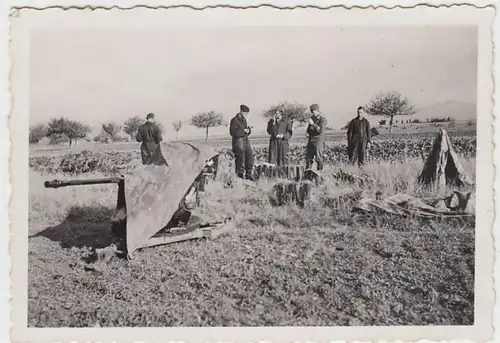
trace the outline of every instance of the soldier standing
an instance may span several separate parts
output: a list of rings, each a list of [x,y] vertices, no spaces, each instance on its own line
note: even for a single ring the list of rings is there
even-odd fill
[[[142,163],[146,164],[154,153],[159,143],[163,140],[162,135],[158,126],[155,122],[155,118],[154,113],[149,113],[146,117],[146,122],[139,127],[136,137],[137,142],[142,142],[141,147],[141,151]]]
[[[323,151],[325,144],[325,140],[324,133],[327,123],[326,118],[321,115],[318,104],[314,104],[310,106],[310,110],[312,113],[312,117],[308,119],[308,128],[307,126],[308,141],[306,149],[306,169],[311,169],[315,159],[317,164],[317,170],[320,171],[323,169]]]
[[[235,156],[235,169],[236,175],[240,178],[244,178],[252,180],[252,174],[254,159],[253,149],[252,148],[248,137],[251,133],[251,129],[248,125],[246,119],[250,109],[245,105],[240,105],[240,112],[230,120],[230,134],[232,138],[232,149]]]
[[[292,127],[290,123],[287,118],[284,118],[280,110],[277,110],[274,116],[268,123],[267,132],[270,136],[268,156],[268,162],[272,164],[276,164],[278,166],[283,166],[287,164],[287,155],[289,152],[289,140],[293,133]]]
[[[351,121],[348,126],[347,134],[348,146],[348,154],[349,160],[351,164],[355,164],[357,162],[359,166],[362,166],[365,162],[368,150],[370,146],[371,136],[371,131],[369,121],[364,117],[365,109],[360,106],[357,110],[357,117],[352,120]]]

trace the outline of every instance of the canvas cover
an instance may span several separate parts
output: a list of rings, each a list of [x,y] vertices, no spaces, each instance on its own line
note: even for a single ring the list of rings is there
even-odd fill
[[[428,218],[441,217],[466,217],[475,215],[475,197],[473,192],[460,192],[456,191],[445,197],[440,197],[424,199],[404,194],[397,194],[384,199],[375,199],[368,197],[362,197],[355,206],[353,210],[374,213],[387,213],[396,215],[407,216],[409,215]]]
[[[447,133],[444,129],[441,129],[435,141],[431,152],[427,158],[420,176],[418,180],[420,183],[437,186],[438,188],[443,189],[447,184],[460,187],[473,184],[473,182],[464,170],[454,149],[451,141]]]
[[[125,196],[127,212],[126,239],[127,249],[129,255],[148,242],[150,238],[167,225],[175,212],[178,208],[180,203],[197,177],[202,171],[207,161],[215,157],[219,154],[211,147],[186,143],[172,143],[162,142],[158,146],[156,151],[146,166],[142,165],[129,174],[124,175]]]

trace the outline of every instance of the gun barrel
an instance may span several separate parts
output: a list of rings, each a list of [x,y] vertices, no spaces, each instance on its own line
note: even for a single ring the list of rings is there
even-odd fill
[[[108,178],[87,179],[83,180],[58,180],[46,181],[43,185],[47,188],[56,188],[70,186],[85,185],[106,184],[115,183],[119,183],[122,179],[122,177],[110,177]]]

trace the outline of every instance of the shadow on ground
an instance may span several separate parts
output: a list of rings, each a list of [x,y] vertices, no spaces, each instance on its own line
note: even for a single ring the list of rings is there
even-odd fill
[[[104,206],[74,206],[70,208],[64,221],[55,226],[48,227],[40,232],[30,236],[29,238],[44,237],[56,242],[60,242],[62,248],[71,248],[75,247],[79,248],[88,247],[95,249],[104,248],[114,243],[118,245],[122,242],[111,232],[110,218],[114,210]]]

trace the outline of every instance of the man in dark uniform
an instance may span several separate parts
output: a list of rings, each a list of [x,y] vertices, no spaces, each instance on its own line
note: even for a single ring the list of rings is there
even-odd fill
[[[252,173],[254,161],[254,154],[248,137],[251,133],[251,129],[248,125],[246,119],[250,109],[245,105],[240,105],[240,112],[230,120],[230,134],[232,138],[232,149],[235,156],[235,171],[238,177],[252,180]]]
[[[327,123],[326,118],[321,115],[318,104],[314,104],[310,106],[310,110],[312,113],[312,117],[308,119],[308,125],[307,129],[308,141],[306,149],[306,169],[310,169],[316,159],[317,166],[317,170],[320,171],[323,169],[323,151],[325,144],[325,140],[324,133]]]
[[[360,106],[357,110],[357,117],[352,120],[351,121],[348,126],[347,134],[348,146],[348,154],[349,160],[351,164],[355,164],[357,162],[360,167],[365,163],[367,152],[370,146],[371,136],[371,131],[369,121],[364,117],[365,109]]]
[[[279,166],[283,166],[287,164],[287,158],[289,151],[289,140],[293,134],[292,126],[288,119],[289,118],[284,118],[281,111],[277,110],[271,120],[268,121],[267,132],[270,136],[268,155],[268,162]]]
[[[155,122],[153,113],[149,113],[146,117],[147,121],[139,127],[136,137],[137,142],[142,142],[141,147],[141,155],[143,164],[147,164],[148,161],[154,153],[159,143],[163,140],[161,132],[158,126]]]

